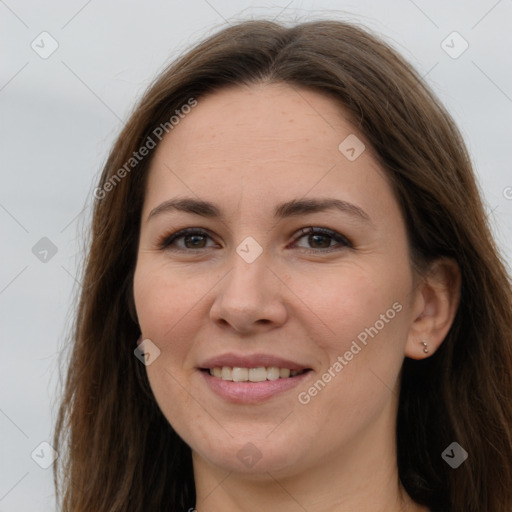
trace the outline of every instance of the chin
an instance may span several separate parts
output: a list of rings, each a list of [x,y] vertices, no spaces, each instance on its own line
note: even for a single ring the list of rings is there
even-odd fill
[[[225,471],[244,475],[259,480],[268,479],[268,474],[284,476],[294,473],[311,450],[302,442],[290,442],[290,435],[278,436],[273,439],[265,439],[269,431],[265,430],[261,435],[257,436],[253,430],[251,434],[234,436],[232,438],[207,442],[208,445],[193,447],[194,455],[205,459],[212,465]],[[193,442],[190,446],[194,446]]]

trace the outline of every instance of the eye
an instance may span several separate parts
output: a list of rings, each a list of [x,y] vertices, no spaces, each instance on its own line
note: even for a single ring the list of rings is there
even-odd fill
[[[295,239],[295,244],[300,240],[307,237],[307,242],[311,246],[304,249],[312,250],[316,252],[330,252],[334,250],[339,250],[345,247],[354,247],[349,240],[341,234],[326,228],[312,227],[308,227],[300,230],[301,235]],[[333,246],[331,242],[337,242],[337,246]]]
[[[339,250],[345,247],[353,247],[350,241],[341,234],[326,228],[314,227],[307,227],[300,230],[301,235],[295,238],[294,246],[300,247],[312,252],[331,252],[335,250]],[[157,243],[160,249],[183,251],[206,249],[216,245],[207,245],[209,239],[213,241],[209,234],[204,230],[196,228],[186,228],[170,235],[166,235]],[[297,244],[298,241],[306,237],[310,247],[305,247]],[[338,245],[332,245],[333,241]]]
[[[188,228],[179,231],[168,236],[164,236],[162,240],[158,244],[161,249],[185,250],[204,249],[209,247],[206,245],[207,240],[211,238],[207,232],[203,230],[195,228]],[[177,243],[179,241],[183,241],[183,244]]]

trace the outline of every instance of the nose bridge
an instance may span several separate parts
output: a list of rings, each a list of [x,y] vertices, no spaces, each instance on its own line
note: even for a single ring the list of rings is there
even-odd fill
[[[242,232],[255,232],[253,225],[249,220],[238,215],[239,230],[235,234],[235,239],[241,240],[238,244],[234,246],[233,251],[229,258],[229,265],[231,269],[227,278],[230,285],[241,286],[245,283],[264,284],[265,276],[269,271],[267,267],[269,256],[269,252],[268,248],[264,249],[264,245],[268,242],[268,237],[258,231],[256,235],[257,239],[251,236]],[[254,293],[259,291],[258,287],[252,286]],[[253,217],[252,222],[256,221]]]
[[[271,291],[268,287],[268,278],[267,257],[261,254],[255,258],[250,252],[254,249],[249,245],[249,249],[246,244],[241,244],[231,258],[231,269],[224,282],[224,292],[226,297],[231,297],[236,300],[241,305],[245,304],[254,306],[259,301],[264,299]],[[246,259],[250,254],[252,258]]]
[[[262,323],[282,323],[286,316],[286,311],[280,295],[281,288],[280,283],[267,266],[268,262],[267,254],[261,253],[254,258],[254,247],[248,239],[247,244],[243,243],[239,245],[236,252],[234,250],[230,263],[230,270],[221,283],[211,309],[211,315],[214,320],[229,324],[238,330],[249,330],[251,326],[257,322]]]

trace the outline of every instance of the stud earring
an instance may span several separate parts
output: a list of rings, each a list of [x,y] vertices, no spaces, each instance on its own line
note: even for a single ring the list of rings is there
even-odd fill
[[[428,346],[427,342],[423,341],[420,343],[422,343],[424,347],[423,350],[424,353],[428,353],[429,352],[428,347]]]

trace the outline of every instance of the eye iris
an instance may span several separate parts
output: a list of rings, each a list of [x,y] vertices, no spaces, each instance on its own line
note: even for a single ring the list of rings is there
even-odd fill
[[[309,243],[317,248],[326,248],[330,247],[330,237],[326,235],[316,234],[309,236]],[[320,239],[320,243],[318,246],[317,243]],[[322,244],[322,238],[325,243]]]
[[[203,248],[206,241],[204,235],[199,235],[195,234],[193,235],[189,235],[184,237],[184,242],[188,249],[189,248]],[[189,247],[187,242],[189,242],[192,241],[191,243],[191,247]],[[201,245],[201,242],[203,242],[203,245]]]

